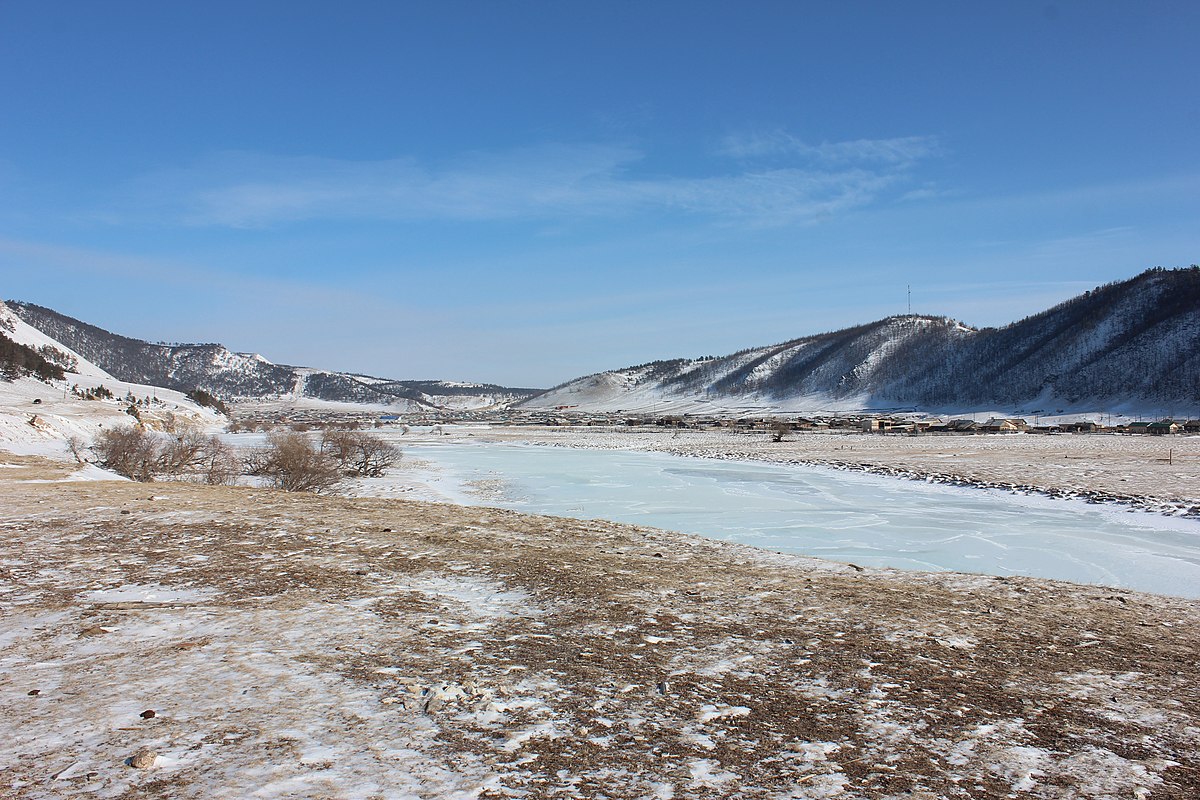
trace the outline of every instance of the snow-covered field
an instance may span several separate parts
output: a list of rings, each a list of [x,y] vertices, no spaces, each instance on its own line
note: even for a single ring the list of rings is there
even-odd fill
[[[71,465],[0,454],[0,788],[8,797],[313,798],[924,798],[1191,798],[1200,793],[1200,696],[1193,665],[1200,648],[1200,615],[1195,602],[1037,580],[863,569],[632,526],[391,500],[286,495],[259,489],[70,480]]]

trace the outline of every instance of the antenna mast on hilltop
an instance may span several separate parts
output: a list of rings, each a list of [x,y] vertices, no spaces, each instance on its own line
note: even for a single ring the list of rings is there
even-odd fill
[[[910,316],[912,315],[911,308],[911,285],[907,286],[908,310],[908,315]]]

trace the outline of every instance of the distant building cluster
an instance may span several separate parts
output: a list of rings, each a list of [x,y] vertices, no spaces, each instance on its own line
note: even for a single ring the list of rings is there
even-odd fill
[[[296,409],[268,411],[240,411],[234,424],[240,429],[271,428],[282,424],[305,429],[340,427],[440,426],[450,424],[478,424],[555,427],[602,427],[630,429],[719,430],[733,433],[782,435],[794,432],[828,432],[907,435],[1038,434],[1062,434],[1095,433],[1149,435],[1200,434],[1200,420],[1179,420],[1167,419],[1106,424],[1099,421],[1080,420],[1047,424],[1016,417],[993,417],[983,420],[968,418],[924,418],[913,414],[883,415],[866,412],[817,416],[781,415],[734,416],[584,411],[570,407],[549,409],[518,409],[428,410],[406,413],[312,409]]]

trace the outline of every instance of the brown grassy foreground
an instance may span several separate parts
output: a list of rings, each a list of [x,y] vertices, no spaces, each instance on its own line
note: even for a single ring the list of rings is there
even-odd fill
[[[355,797],[1140,798],[1200,797],[1200,613],[1195,602],[1048,581],[865,570],[631,526],[528,516],[506,511],[178,484],[60,482],[70,467],[8,456],[0,472],[0,797]],[[124,762],[143,748],[158,754],[141,770]]]

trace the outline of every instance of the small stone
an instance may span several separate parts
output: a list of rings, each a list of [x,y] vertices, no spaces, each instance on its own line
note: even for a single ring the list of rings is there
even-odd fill
[[[138,769],[148,769],[154,766],[157,756],[155,751],[148,749],[141,749],[129,759],[129,766]]]
[[[122,510],[121,509],[120,514],[124,515],[128,515],[132,512],[129,510]]]
[[[144,719],[150,719],[156,717],[156,712],[152,709],[148,709],[140,713],[140,717]]]

